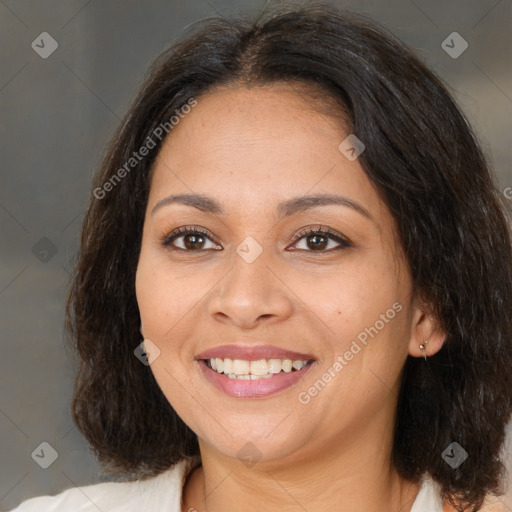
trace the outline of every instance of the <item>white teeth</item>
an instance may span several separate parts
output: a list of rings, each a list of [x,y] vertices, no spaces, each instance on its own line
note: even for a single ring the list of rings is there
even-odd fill
[[[229,378],[233,379],[248,380],[257,380],[261,378],[270,378],[274,375],[282,372],[287,373],[291,373],[292,369],[299,370],[308,364],[308,360],[276,359],[278,358],[256,360],[252,361],[226,358],[226,359],[214,358],[208,360],[210,368],[218,373],[222,373]]]
[[[268,368],[269,372],[275,374],[275,373],[279,373],[281,370],[281,359],[269,359],[269,363]]]
[[[308,363],[304,362],[306,361],[296,360],[295,362],[294,360],[292,365],[294,369],[299,370]]]
[[[260,376],[252,375],[237,375],[233,373],[230,373],[226,375],[226,376],[231,379],[244,380],[255,380],[271,378],[274,375],[269,373],[265,375]]]
[[[245,360],[241,360],[235,359],[233,362],[232,370],[234,374],[241,375],[248,375],[250,372],[250,361]]]
[[[289,359],[285,359],[287,360],[283,360],[281,365],[284,372],[291,372],[292,366],[292,361]]]
[[[233,360],[227,358],[223,360],[223,371],[226,375],[227,374],[233,373]]]
[[[251,361],[250,364],[250,372],[252,376],[260,376],[264,375],[268,373],[268,364],[266,360],[262,359],[262,360]]]

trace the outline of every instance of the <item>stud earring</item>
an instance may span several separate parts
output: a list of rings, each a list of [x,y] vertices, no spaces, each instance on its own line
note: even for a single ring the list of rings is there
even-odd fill
[[[427,345],[429,340],[425,340],[422,344],[419,345],[420,350],[423,352],[423,356],[425,360],[427,359],[426,352],[425,353],[426,345]]]

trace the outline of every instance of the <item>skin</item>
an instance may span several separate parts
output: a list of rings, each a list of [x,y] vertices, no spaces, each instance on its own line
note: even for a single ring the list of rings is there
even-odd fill
[[[270,86],[218,88],[198,98],[198,104],[168,135],[154,165],[136,279],[136,290],[144,334],[161,352],[150,367],[167,400],[199,438],[202,466],[191,473],[184,488],[182,510],[239,511],[241,502],[245,512],[279,509],[283,511],[313,510],[355,512],[375,510],[409,511],[418,492],[419,484],[401,479],[390,463],[393,427],[401,372],[407,355],[422,357],[419,345],[428,338],[427,356],[441,349],[445,337],[423,304],[413,295],[409,269],[397,244],[393,218],[357,160],[349,161],[337,147],[350,133],[332,108],[329,116],[308,98],[304,86],[274,83]],[[263,343],[314,355],[316,361],[307,374],[294,386],[266,398],[235,398],[222,394],[205,379],[194,356],[210,348],[239,342],[249,345]],[[373,325],[396,301],[403,307],[308,404],[299,403],[298,394],[312,386],[348,349],[360,332]],[[279,219],[277,204],[297,196],[335,193],[350,199],[368,212],[371,218],[343,205],[320,206]],[[175,202],[151,212],[158,202],[170,194],[205,194],[219,202],[225,213],[213,214]],[[164,236],[182,225],[208,229],[215,238],[192,241],[192,249],[183,249],[186,237],[174,239],[174,248],[161,246]],[[348,248],[333,240],[319,250],[307,235],[294,242],[301,228],[325,226],[351,241]],[[260,256],[249,264],[235,250],[248,235],[254,238],[263,250]],[[236,454],[250,442],[262,457],[255,465],[247,466]]]

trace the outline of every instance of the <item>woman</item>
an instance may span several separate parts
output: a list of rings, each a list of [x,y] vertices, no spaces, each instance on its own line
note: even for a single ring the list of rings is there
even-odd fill
[[[508,226],[500,196],[471,128],[439,79],[405,46],[369,19],[319,3],[267,12],[258,19],[209,19],[158,58],[113,142],[95,181],[81,235],[81,247],[68,302],[68,328],[80,362],[72,408],[75,422],[96,453],[104,471],[127,480],[69,489],[53,497],[38,497],[23,503],[16,511],[98,510],[205,511],[263,510],[384,511],[501,510],[504,476],[500,455],[512,409],[511,362],[512,253]]]

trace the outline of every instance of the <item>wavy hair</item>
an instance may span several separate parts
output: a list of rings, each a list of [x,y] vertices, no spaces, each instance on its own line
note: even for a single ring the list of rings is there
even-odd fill
[[[101,167],[95,174],[66,305],[67,339],[78,364],[71,408],[74,421],[108,473],[132,479],[149,477],[168,469],[185,457],[199,454],[197,438],[171,407],[148,367],[140,363],[133,353],[140,340],[140,318],[135,292],[135,276],[154,159],[164,139],[155,141],[154,131],[189,101],[221,85],[269,85],[280,82],[311,84],[311,101],[322,101],[318,92],[342,105],[343,120],[367,148],[358,160],[396,221],[399,242],[408,260],[415,292],[428,303],[448,337],[440,351],[426,360],[408,356],[403,371],[395,424],[392,461],[402,477],[416,482],[426,472],[440,483],[442,493],[459,511],[468,506],[477,511],[487,493],[499,494],[504,465],[499,457],[512,407],[512,252],[507,209],[474,132],[445,85],[407,46],[370,18],[317,1],[271,9],[260,15],[207,19],[193,25],[179,40],[155,59],[141,88],[106,151]],[[442,459],[442,452],[454,441],[467,451],[468,459],[455,470]],[[155,145],[144,158],[125,166],[152,135]],[[112,179],[124,167],[123,179]]]

